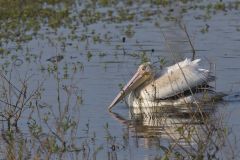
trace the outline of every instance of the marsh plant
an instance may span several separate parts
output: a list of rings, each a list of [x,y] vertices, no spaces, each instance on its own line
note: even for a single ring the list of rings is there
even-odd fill
[[[18,74],[14,71],[15,75],[13,75],[12,70],[7,74],[4,73],[6,72],[1,71],[0,75],[1,79],[1,96],[0,100],[1,104],[1,121],[6,122],[7,122],[7,127],[9,130],[13,126],[17,128],[18,127],[18,123],[19,121],[22,117],[23,112],[30,109],[35,103],[38,98],[39,94],[41,90],[42,84],[40,81],[35,84],[35,88],[31,90],[29,86],[31,82],[30,81],[33,75],[22,75]],[[16,69],[14,66],[12,69]]]
[[[1,111],[2,130],[1,131],[1,143],[0,148],[2,148],[1,157],[5,159],[49,159],[56,158],[65,159],[69,157],[73,157],[77,158],[81,155],[85,159],[91,155],[89,154],[96,154],[95,150],[91,152],[87,149],[93,146],[91,138],[79,141],[78,128],[80,122],[79,111],[82,101],[81,93],[74,83],[74,75],[69,80],[73,83],[64,84],[64,78],[58,76],[58,70],[56,69],[53,73],[56,89],[56,97],[52,97],[54,103],[50,104],[44,101],[46,92],[50,91],[44,87],[47,80],[43,79],[41,83],[41,81],[34,83],[34,75],[29,75],[26,73],[23,78],[19,75],[12,76],[11,72],[7,75],[1,74],[1,93],[2,93],[0,101],[2,106]],[[22,124],[20,129],[18,123]],[[32,90],[29,88],[35,88]]]
[[[219,159],[224,156],[228,159],[238,159],[236,150],[227,139],[231,131],[223,121],[224,115],[218,115],[218,107],[213,103],[209,104],[212,109],[205,111],[203,103],[196,106],[185,106],[185,110],[179,110],[175,108],[167,109],[154,107],[146,111],[142,110],[138,111],[130,110],[130,118],[125,118],[113,113],[113,117],[123,124],[123,131],[115,135],[116,126],[112,126],[105,111],[104,101],[92,103],[87,102],[86,98],[90,97],[94,99],[103,95],[89,93],[92,87],[101,81],[98,77],[93,80],[89,75],[94,73],[97,67],[103,68],[105,72],[114,73],[117,66],[121,66],[116,71],[124,65],[132,62],[136,65],[154,59],[158,59],[159,68],[163,68],[166,64],[171,62],[167,60],[160,38],[155,41],[155,37],[147,37],[153,35],[157,37],[166,28],[165,23],[172,23],[175,27],[183,19],[189,20],[195,24],[202,23],[197,30],[203,36],[211,35],[213,24],[209,21],[216,15],[220,15],[223,20],[226,15],[239,11],[240,1],[202,1],[182,0],[178,1],[168,0],[140,0],[136,1],[130,0],[121,1],[105,0],[90,0],[86,1],[78,0],[40,0],[36,1],[28,0],[0,0],[0,52],[1,60],[0,83],[0,119],[1,123],[0,148],[0,159],[81,159],[85,160],[107,159],[111,160],[122,159],[132,159],[135,151],[139,154],[142,150],[141,142],[152,154],[154,146],[156,153],[152,159]],[[85,123],[81,122],[89,115],[89,119],[94,119],[95,115],[83,111],[88,107],[93,107],[88,104],[101,107],[101,117],[106,116],[104,120],[95,122],[89,121]],[[179,27],[186,33],[189,44],[191,48],[189,52],[193,52],[192,60],[196,58],[194,44],[185,26]],[[239,25],[232,22],[231,27],[235,27],[235,31],[240,31]],[[79,87],[86,84],[90,85],[85,92]],[[96,123],[101,123],[102,128],[91,128]],[[186,113],[186,109],[196,108],[194,112]],[[49,59],[49,58],[60,54],[61,58]],[[104,136],[98,136],[103,129]],[[82,79],[87,79],[84,83],[80,83]],[[224,32],[227,36],[231,31]],[[152,32],[147,32],[149,27]],[[237,42],[236,37],[233,42]],[[123,87],[120,83],[119,88]],[[84,97],[86,92],[89,94]],[[141,156],[145,156],[144,152]]]

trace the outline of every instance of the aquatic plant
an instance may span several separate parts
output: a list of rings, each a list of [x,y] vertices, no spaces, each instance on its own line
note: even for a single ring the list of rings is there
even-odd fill
[[[123,1],[101,0],[80,1],[76,0],[44,0],[32,1],[28,0],[20,1],[0,0],[0,53],[1,59],[0,90],[1,144],[0,142],[1,153],[0,157],[4,159],[104,159],[131,159],[130,155],[135,156],[135,151],[139,153],[151,149],[151,158],[156,159],[187,159],[212,159],[223,155],[224,146],[228,146],[226,140],[231,131],[221,120],[221,116],[198,115],[192,114],[182,117],[178,117],[179,123],[171,123],[167,125],[167,120],[172,120],[173,116],[154,114],[150,116],[142,115],[145,119],[136,117],[125,120],[119,132],[115,133],[116,127],[106,122],[93,122],[90,117],[87,123],[82,122],[82,114],[88,114],[89,102],[87,93],[91,91],[82,81],[89,78],[90,69],[100,67],[100,71],[107,72],[116,72],[125,65],[134,66],[157,57],[161,68],[171,61],[161,54],[166,51],[160,41],[155,42],[155,36],[166,28],[165,23],[172,23],[176,26],[182,20],[197,22],[203,28],[198,28],[196,32],[203,33],[201,37],[210,34],[209,24],[215,15],[228,14],[239,9],[240,3],[236,1],[226,2],[210,2],[186,0],[177,1],[165,0],[155,0],[139,1],[127,0]],[[191,47],[189,51],[194,60],[196,56],[194,52],[191,26],[186,39]],[[45,62],[49,58],[60,54],[64,55],[64,59],[53,62]],[[150,42],[144,35],[149,33],[148,29],[155,33]],[[157,120],[153,124],[160,124],[159,128],[155,126],[145,126],[147,121]],[[92,127],[96,123],[103,126],[104,133]],[[229,146],[229,156],[236,158],[235,150],[231,151]],[[99,103],[97,107],[104,109],[103,103]],[[93,94],[91,98],[95,99],[97,95]],[[124,86],[119,83],[119,90]],[[235,29],[239,31],[237,24]],[[81,86],[87,88],[82,90]],[[167,141],[164,136],[168,137]]]

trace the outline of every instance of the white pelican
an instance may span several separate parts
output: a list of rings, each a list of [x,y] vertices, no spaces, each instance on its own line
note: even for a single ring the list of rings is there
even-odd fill
[[[220,99],[226,94],[220,93],[216,93],[213,89],[208,83],[216,78],[212,75],[211,75],[209,70],[199,68],[199,64],[200,58],[193,61],[186,59],[178,63],[169,67],[163,69],[157,72],[153,67],[150,62],[145,63],[140,65],[136,73],[131,79],[123,88],[118,94],[109,107],[108,106],[109,111],[121,100],[128,95],[127,103],[129,107],[139,108],[140,107],[164,106],[168,105],[175,106],[195,103],[202,102],[208,102],[214,98]]]

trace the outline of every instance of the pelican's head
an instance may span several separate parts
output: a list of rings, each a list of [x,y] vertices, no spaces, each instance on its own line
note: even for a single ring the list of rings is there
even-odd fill
[[[152,79],[154,77],[154,73],[153,68],[150,62],[145,62],[147,63],[144,63],[139,66],[137,71],[131,79],[123,88],[118,94],[113,101],[109,107],[108,106],[109,111],[111,110],[114,105],[115,105],[126,96],[132,91],[136,89],[142,84],[147,81]]]

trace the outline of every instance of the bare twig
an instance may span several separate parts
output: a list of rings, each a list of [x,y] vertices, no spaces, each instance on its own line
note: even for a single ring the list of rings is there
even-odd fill
[[[13,84],[6,78],[7,77],[3,75],[2,71],[0,71],[0,76],[5,80],[12,86],[14,86],[12,87],[20,93],[21,91]]]
[[[182,69],[183,68],[179,65],[178,61],[174,55],[174,53],[169,45],[168,41],[163,31],[161,31],[162,34],[166,42],[167,46],[170,51],[170,52],[172,55],[176,64],[177,64],[184,78],[189,90],[192,96],[193,95],[194,95],[192,90],[191,87],[190,87],[185,74]],[[196,103],[197,106],[200,113],[202,117],[203,118],[204,118],[202,114],[202,112],[198,103]],[[197,102],[195,98],[193,96],[194,101]]]
[[[188,41],[191,47],[192,51],[192,62],[195,58],[196,54],[196,52],[192,43],[189,35],[185,24],[181,25],[180,23],[180,26],[184,31],[188,39]]]

